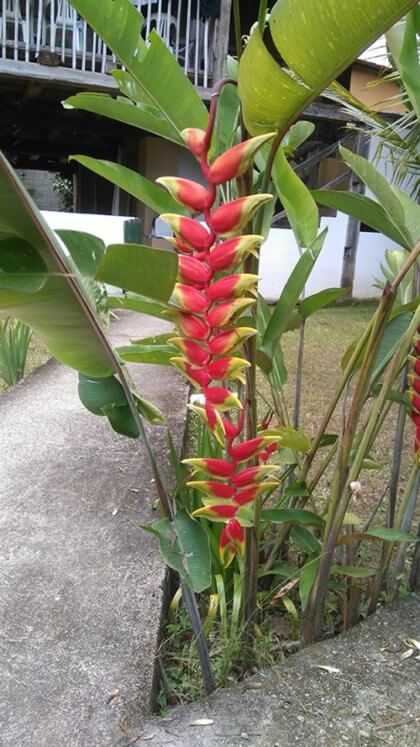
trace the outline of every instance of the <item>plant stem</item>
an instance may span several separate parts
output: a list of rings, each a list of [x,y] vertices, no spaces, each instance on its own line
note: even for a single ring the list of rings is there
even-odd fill
[[[350,497],[344,489],[346,484],[349,470],[348,465],[349,457],[362,407],[378,348],[381,342],[395,295],[395,290],[387,283],[374,317],[364,358],[348,415],[340,442],[329,507],[324,533],[324,539],[321,556],[316,578],[311,590],[307,604],[302,632],[302,640],[303,646],[319,638],[321,632],[321,628],[329,575],[334,551],[348,505]]]
[[[400,528],[407,510],[412,502],[415,502],[418,493],[420,478],[420,470],[416,463],[414,463],[412,469],[397,515],[395,524],[395,528]],[[375,578],[371,594],[371,596],[367,612],[368,615],[372,614],[376,609],[383,582],[390,563],[395,545],[395,542],[387,542],[383,557],[382,568]]]
[[[233,0],[234,29],[235,31],[235,42],[238,62],[240,58],[242,53],[242,33],[241,28],[240,5],[239,0]]]
[[[401,461],[404,442],[404,433],[405,429],[407,408],[403,403],[399,404],[396,429],[393,448],[391,477],[390,480],[387,524],[388,528],[393,526],[397,496],[401,465]],[[407,375],[409,368],[408,361],[404,369],[400,391],[404,394],[407,387]]]
[[[299,332],[298,352],[297,359],[297,368],[296,377],[295,398],[294,403],[293,424],[294,428],[299,428],[299,427],[301,396],[303,375],[303,362],[304,346],[305,324],[304,318],[300,323]]]

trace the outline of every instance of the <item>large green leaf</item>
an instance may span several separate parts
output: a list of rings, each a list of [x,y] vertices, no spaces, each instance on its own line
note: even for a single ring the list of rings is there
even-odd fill
[[[138,438],[140,434],[134,418],[129,406],[121,384],[115,376],[96,378],[79,374],[79,382],[78,391],[81,402],[93,414],[100,416],[106,415],[115,431],[123,435],[133,438]],[[165,418],[159,409],[154,405],[141,397],[133,390],[134,399],[139,413],[152,423],[158,425],[165,424]]]
[[[143,529],[152,533],[159,538],[161,554],[166,564],[171,568],[178,572],[182,579],[196,592],[200,592],[208,588],[211,584],[211,561],[209,541],[207,534],[198,521],[193,519],[184,508],[175,514],[173,522],[166,518],[161,519],[150,525],[142,525]]]
[[[136,11],[130,0],[72,0],[72,4],[89,25],[114,53],[132,77],[141,96],[139,103],[150,106],[164,118],[175,134],[187,127],[205,127],[207,120],[207,110],[195,88],[181,69],[171,52],[156,32],[152,31],[149,38],[150,45],[146,46],[139,33],[144,21],[143,16]]]
[[[169,344],[137,344],[135,343],[128,346],[122,346],[117,348],[117,352],[124,361],[131,362],[152,364],[159,365],[170,365],[170,359],[177,354],[176,348]]]
[[[179,134],[157,110],[138,104],[136,105],[127,98],[121,97],[116,99],[107,94],[91,93],[79,93],[68,98],[62,105],[67,109],[76,109],[107,117],[120,123],[135,127],[143,131],[147,131],[176,143],[185,145]]]
[[[325,241],[327,230],[325,229],[317,238],[310,248],[305,250],[295,266],[286,283],[267,326],[262,343],[262,350],[268,355],[270,355],[276,343],[287,328],[288,322],[305,285],[313,268]]]
[[[394,224],[411,248],[418,237],[412,236],[405,222],[405,212],[402,204],[398,196],[390,186],[386,178],[366,159],[358,155],[353,153],[344,147],[340,147],[340,153],[344,161],[353,170],[372,192],[386,213],[388,217]]]
[[[125,191],[146,205],[159,214],[167,212],[188,215],[191,213],[178,202],[172,198],[170,194],[133,170],[119,164],[94,158],[88,156],[74,155],[68,160],[74,160],[103,178],[106,179]]]
[[[109,307],[116,310],[120,309],[124,309],[146,314],[160,319],[164,319],[164,312],[170,308],[169,304],[148,298],[139,294],[129,293],[122,296],[110,296],[108,300],[109,302]]]
[[[310,192],[288,162],[283,150],[279,148],[276,154],[272,171],[272,176],[276,189],[294,233],[297,242],[300,247],[309,247],[316,240],[318,229],[318,208]]]
[[[86,374],[99,377],[111,375],[116,370],[111,349],[83,290],[77,268],[52,230],[48,226],[4,157],[0,153],[0,240],[2,244],[1,256],[9,256],[9,263],[5,274],[12,273],[12,261],[22,276],[21,288],[15,284],[14,289],[4,289],[5,279],[1,285],[0,298],[0,308],[37,331],[53,355],[66,364]],[[25,278],[26,267],[32,272],[36,269],[45,271],[38,291],[33,285],[30,289]],[[22,265],[23,255],[26,261]]]
[[[420,66],[418,37],[420,34],[420,9],[418,4],[406,17],[402,19],[392,28],[387,32],[387,44],[394,63],[400,73],[402,81],[418,120],[420,119]]]
[[[261,511],[261,518],[263,520],[275,523],[293,523],[307,525],[324,526],[324,521],[321,517],[314,513],[303,509],[292,509],[269,509]]]
[[[399,229],[388,217],[384,209],[378,203],[364,195],[353,193],[330,190],[313,190],[312,194],[315,200],[318,204],[326,206],[352,216],[380,232],[398,244],[408,249],[411,248],[411,244]]]
[[[416,5],[417,0],[361,0],[316,0],[278,0],[270,12],[270,32],[277,54],[275,59],[268,50],[263,40],[259,26],[255,24],[248,43],[241,57],[239,68],[239,95],[242,101],[244,118],[247,129],[254,135],[277,130],[283,132],[324,89],[333,80],[345,70],[363,49],[367,47],[409,10]],[[287,68],[282,68],[276,59],[281,59]]]
[[[324,308],[348,292],[348,289],[344,288],[329,288],[321,291],[310,296],[305,297],[299,305],[298,309],[298,313],[301,318],[305,319],[323,308]]]
[[[155,299],[165,301],[171,296],[177,275],[178,265],[178,257],[175,252],[168,250],[163,250],[135,244],[115,244],[108,247],[97,269],[96,278],[103,282],[112,284],[121,288]]]
[[[264,373],[276,390],[280,390],[287,380],[287,371],[284,362],[283,354],[279,341],[273,348],[272,352],[268,354],[261,349],[263,340],[266,330],[271,318],[271,311],[263,296],[258,296],[257,315],[257,364]]]
[[[91,300],[94,310],[98,316],[105,328],[109,328],[109,309],[107,292],[104,284],[96,281],[94,279],[98,265],[105,251],[105,244],[100,238],[84,232],[68,230],[57,230],[56,232],[66,246],[81,276],[81,282],[86,295]]]

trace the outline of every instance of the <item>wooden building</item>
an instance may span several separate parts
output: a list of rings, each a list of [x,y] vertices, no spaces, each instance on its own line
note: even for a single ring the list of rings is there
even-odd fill
[[[67,0],[0,0],[0,146],[18,170],[37,169],[74,177],[76,211],[132,215],[139,211],[147,234],[151,229],[152,212],[138,206],[128,197],[86,170],[68,163],[68,155],[78,153],[121,162],[151,179],[162,173],[182,174],[194,171],[194,164],[188,162],[186,151],[167,141],[161,141],[157,147],[155,138],[107,119],[83,112],[63,109],[61,102],[73,93],[80,91],[117,93],[116,84],[108,72],[118,64],[111,52],[79,16]],[[222,75],[224,60],[229,49],[234,50],[230,0],[131,0],[145,18],[144,34],[155,28],[190,78],[204,100],[208,100],[213,83]],[[298,155],[297,162],[312,159],[302,173],[312,185],[328,182],[341,172],[330,146],[345,135],[345,119],[338,106],[321,99],[310,106],[304,115],[316,124],[313,136]],[[364,84],[378,74],[378,68],[367,63],[359,62],[339,78],[344,85],[370,97]],[[247,33],[256,16],[258,1],[241,3],[243,31]]]

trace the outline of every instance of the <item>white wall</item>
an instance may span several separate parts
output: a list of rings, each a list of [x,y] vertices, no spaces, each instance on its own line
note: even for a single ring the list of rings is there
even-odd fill
[[[269,301],[276,301],[288,277],[299,257],[298,248],[291,229],[271,229],[269,236],[261,250],[260,274],[262,278],[259,286],[261,294]],[[307,284],[306,294],[309,295],[330,287],[340,287],[343,252],[346,231],[347,217],[339,214],[337,218],[321,218],[320,231],[327,227],[328,233],[323,247]],[[380,290],[374,287],[374,276],[381,277],[380,263],[384,260],[385,251],[390,248],[396,248],[396,244],[381,234],[370,232],[361,232],[357,254],[353,295],[357,299],[365,299],[380,296]]]
[[[90,233],[102,239],[106,245],[124,242],[124,237],[123,225],[125,221],[130,219],[126,216],[119,216],[64,212],[46,211],[41,211],[44,217],[51,228],[55,230],[64,229],[79,231]]]

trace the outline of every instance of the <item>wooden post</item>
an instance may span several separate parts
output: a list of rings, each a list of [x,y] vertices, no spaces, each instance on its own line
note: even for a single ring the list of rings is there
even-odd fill
[[[341,285],[342,288],[348,288],[348,292],[342,297],[341,301],[352,300],[355,271],[356,259],[360,233],[360,221],[349,215],[347,226],[342,266]],[[355,153],[366,158],[369,153],[369,137],[362,133],[356,137]],[[350,182],[350,191],[359,194],[364,194],[365,186],[361,179],[352,171]]]
[[[220,15],[217,21],[217,34],[215,42],[215,55],[213,73],[213,85],[222,78],[225,72],[226,60],[228,52],[231,21],[231,16],[232,0],[221,0],[221,6]]]

